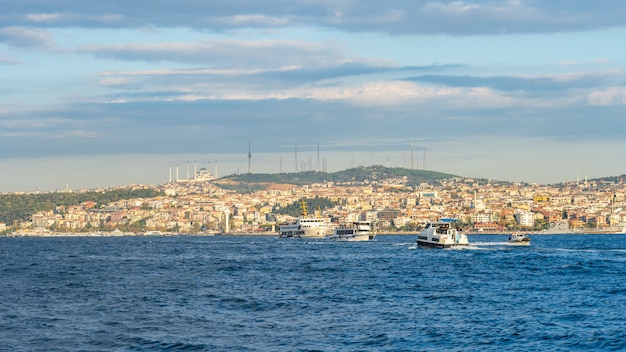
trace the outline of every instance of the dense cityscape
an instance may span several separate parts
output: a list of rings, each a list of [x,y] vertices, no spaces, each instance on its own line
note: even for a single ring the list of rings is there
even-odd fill
[[[263,189],[244,193],[225,187],[231,180],[216,179],[208,170],[202,169],[193,178],[173,181],[157,186],[128,186],[133,189],[153,189],[160,194],[156,197],[125,199],[102,205],[92,201],[35,212],[27,219],[20,219],[8,224],[0,221],[0,232],[6,235],[21,236],[82,235],[193,234],[256,234],[275,235],[279,225],[294,218],[297,214],[288,214],[283,210],[304,200],[324,199],[328,206],[309,209],[309,214],[326,219],[331,226],[361,220],[372,222],[379,233],[404,232],[413,233],[423,228],[426,223],[444,217],[457,219],[465,231],[472,233],[504,233],[517,230],[551,233],[585,233],[620,232],[626,221],[626,212],[623,208],[626,195],[623,177],[597,180],[579,180],[565,184],[549,185],[504,182],[455,177],[410,186],[405,177],[347,182],[330,182],[301,185],[270,183],[263,185]]]

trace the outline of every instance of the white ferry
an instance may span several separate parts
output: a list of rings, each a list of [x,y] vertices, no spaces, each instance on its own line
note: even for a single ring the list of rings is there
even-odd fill
[[[357,221],[350,224],[343,224],[338,226],[334,231],[331,237],[331,239],[338,241],[367,241],[375,239],[375,234],[371,226],[370,222],[366,221]]]
[[[428,223],[425,228],[418,236],[417,241],[417,245],[421,247],[447,248],[461,246],[468,246],[469,242],[467,236],[461,233],[453,226],[453,222],[456,222],[456,219],[443,218],[438,221],[429,223]]]
[[[306,204],[303,199],[300,204],[301,212],[301,216],[288,223],[280,224],[279,227],[279,237],[284,238],[321,238],[326,237],[329,228],[327,223],[324,218],[314,217],[308,217]]]

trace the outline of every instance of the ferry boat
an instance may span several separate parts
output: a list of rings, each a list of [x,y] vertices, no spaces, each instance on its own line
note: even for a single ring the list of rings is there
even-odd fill
[[[509,244],[520,245],[530,245],[530,238],[528,234],[518,233],[513,233],[509,236],[508,241]]]
[[[417,245],[421,247],[446,248],[461,246],[468,246],[469,244],[468,238],[465,234],[461,234],[452,224],[458,220],[454,219],[445,218],[427,224],[425,229],[418,235],[417,241]]]
[[[279,237],[284,238],[321,238],[326,237],[328,230],[328,225],[324,218],[316,217],[308,217],[306,204],[303,199],[300,204],[301,216],[288,223],[280,224],[279,227]]]
[[[370,222],[366,221],[357,221],[350,224],[344,224],[340,225],[336,228],[330,238],[337,241],[369,241],[375,239],[375,234],[371,226]]]

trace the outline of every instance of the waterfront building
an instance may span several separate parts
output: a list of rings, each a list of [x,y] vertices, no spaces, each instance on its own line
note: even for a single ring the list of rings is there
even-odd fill
[[[519,210],[514,213],[516,221],[518,225],[526,227],[530,227],[534,226],[534,217],[533,213],[528,211]]]

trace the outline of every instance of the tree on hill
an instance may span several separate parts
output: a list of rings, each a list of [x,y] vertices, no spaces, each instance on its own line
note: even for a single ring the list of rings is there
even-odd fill
[[[337,202],[332,201],[325,197],[317,197],[313,198],[305,198],[294,202],[284,207],[275,207],[273,210],[274,213],[279,214],[286,214],[290,215],[294,217],[301,215],[302,211],[302,207],[301,203],[304,201],[308,214],[314,214],[318,209],[322,211],[336,206]]]

